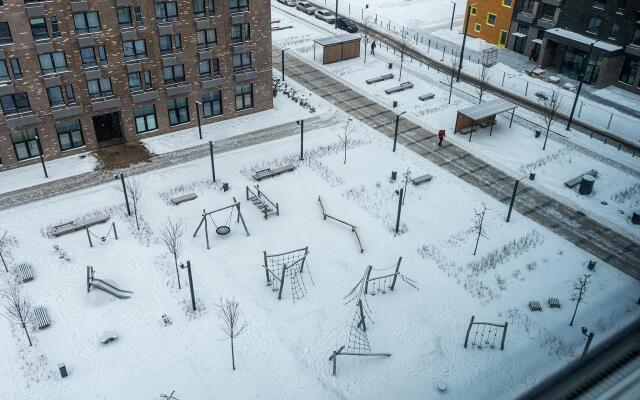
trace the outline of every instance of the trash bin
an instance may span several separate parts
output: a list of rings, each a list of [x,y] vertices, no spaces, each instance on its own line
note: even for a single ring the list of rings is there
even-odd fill
[[[388,65],[388,69],[392,69],[393,67],[393,63],[390,62]]]
[[[223,183],[222,187],[224,192],[228,191],[229,189],[229,184],[225,182],[226,183]]]
[[[632,223],[636,225],[640,225],[640,210],[635,210],[633,213],[631,220]]]
[[[398,102],[397,101],[393,101],[393,108],[396,108],[398,104]]]
[[[530,173],[529,178],[532,182],[535,178],[536,174],[534,173]]]
[[[391,176],[391,181],[395,181],[397,178],[397,171],[392,171]]]
[[[582,176],[582,180],[579,187],[579,194],[584,195],[588,195],[592,193],[593,188],[595,181],[595,177],[587,174]]]
[[[541,130],[536,130],[535,133],[535,138],[539,138],[541,135]]]
[[[596,261],[592,260],[590,260],[588,264],[588,269],[591,271],[595,270],[596,265]]]
[[[62,378],[64,378],[68,376],[68,373],[66,367],[64,363],[59,363],[58,366],[60,373]]]

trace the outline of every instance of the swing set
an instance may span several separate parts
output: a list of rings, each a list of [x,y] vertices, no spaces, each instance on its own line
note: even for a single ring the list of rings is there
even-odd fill
[[[235,197],[233,197],[233,204],[208,212],[204,209],[202,213],[202,218],[198,226],[193,235],[194,239],[203,225],[204,226],[207,250],[211,249],[210,248],[208,225],[209,221],[214,225],[216,234],[220,236],[227,236],[231,231],[230,226],[234,211],[237,210],[237,218],[236,223],[241,222],[246,233],[246,237],[250,235],[240,209],[240,203],[236,201]],[[214,218],[214,214],[222,212],[228,210],[230,211],[224,224],[217,224]]]
[[[496,342],[500,329],[502,333],[500,345],[500,350],[504,350],[504,346],[508,324],[506,321],[503,325],[489,322],[475,322],[475,316],[472,316],[470,322],[465,338],[464,349],[468,347],[470,333],[474,328],[474,334],[471,342],[471,346],[480,349],[486,348],[495,349],[496,347]],[[481,338],[477,338],[479,334]]]
[[[106,242],[107,238],[108,239],[112,232],[114,236],[115,240],[118,240],[117,230],[116,229],[115,222],[112,222],[111,226],[109,230],[106,234],[102,236],[98,236],[94,234],[94,233],[90,231],[88,226],[86,227],[85,228],[90,247],[93,247],[92,236],[98,239],[102,242]]]

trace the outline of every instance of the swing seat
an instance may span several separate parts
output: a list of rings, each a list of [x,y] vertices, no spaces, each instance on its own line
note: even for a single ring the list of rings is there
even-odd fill
[[[231,230],[229,226],[221,225],[216,228],[216,233],[221,236],[223,236],[229,234]]]
[[[106,242],[106,236],[105,238],[104,236],[100,238],[102,242]]]

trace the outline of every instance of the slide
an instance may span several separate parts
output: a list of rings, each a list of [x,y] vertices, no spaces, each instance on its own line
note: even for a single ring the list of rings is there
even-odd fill
[[[91,287],[94,288],[101,290],[116,297],[120,299],[126,299],[130,298],[130,296],[126,294],[121,293],[117,291],[112,290],[99,284],[91,283]]]
[[[95,278],[91,279],[95,282],[98,282],[116,291],[126,293],[134,293],[131,291],[129,291],[121,289],[103,280]]]

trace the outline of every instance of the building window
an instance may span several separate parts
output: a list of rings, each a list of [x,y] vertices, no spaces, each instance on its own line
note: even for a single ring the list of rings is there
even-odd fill
[[[474,31],[477,32],[481,32],[481,24],[477,23],[475,23],[474,27]]]
[[[5,81],[10,81],[11,79],[7,66],[6,61],[0,59],[0,81],[4,82]]]
[[[52,35],[54,38],[62,36],[61,35],[59,24],[57,18],[58,17],[52,16],[49,17],[51,25]]]
[[[64,52],[55,52],[53,53],[48,53],[39,55],[39,60],[42,72],[44,74],[66,71],[68,69],[67,66],[65,54]]]
[[[0,22],[0,44],[12,43],[13,42],[11,32],[9,26],[7,22]]]
[[[48,39],[49,37],[46,21],[44,18],[40,17],[41,18],[33,18],[29,20],[32,34],[34,40]]]
[[[96,62],[95,52],[93,47],[86,47],[80,49],[80,53],[82,61],[83,67],[86,68],[93,67],[97,66],[97,60]]]
[[[640,70],[640,59],[632,58],[628,55],[625,59],[621,72],[619,79],[622,82],[631,85],[634,83],[639,70]]]
[[[249,10],[249,0],[229,0],[229,9],[230,13],[236,13],[245,11]]]
[[[66,84],[65,86],[65,90],[67,98],[67,104],[74,104],[76,101],[73,86],[72,84]]]
[[[211,16],[215,15],[214,0],[193,0],[193,12],[194,16],[199,17]]]
[[[251,53],[242,53],[233,55],[233,66],[234,72],[242,71],[244,70],[251,69],[252,65],[251,58]]]
[[[502,0],[502,6],[510,8],[512,7],[513,0]]]
[[[522,12],[529,13],[527,14],[532,14],[535,0],[525,0],[520,4],[522,4],[521,8]]]
[[[630,44],[636,46],[640,46],[640,28],[636,28],[632,37],[631,42]]]
[[[163,76],[165,85],[172,84],[180,83],[185,81],[184,69],[184,65],[177,65],[173,66],[163,67]]]
[[[616,22],[614,22],[611,27],[610,35],[615,41],[615,36],[619,33],[620,29],[620,25]]]
[[[541,16],[545,19],[553,21],[555,15],[556,9],[556,7],[548,4],[543,4],[542,12]]]
[[[499,34],[498,43],[499,46],[504,47],[506,46],[508,36],[508,32],[504,30],[501,29]]]
[[[63,121],[55,124],[55,128],[58,136],[60,147],[62,151],[84,146],[84,140],[80,120],[71,120],[67,121]]]
[[[240,24],[235,24],[231,25],[230,40],[233,43],[243,42],[250,39],[251,34],[250,25],[249,23],[244,23]]]
[[[23,92],[24,93],[19,93],[1,96],[0,97],[0,103],[2,107],[4,115],[10,115],[25,112],[31,111],[29,99],[27,93]]]
[[[626,8],[626,0],[618,0],[617,3],[616,11],[617,13],[624,14],[624,12]]]
[[[142,26],[143,24],[143,19],[141,9],[141,7],[137,6],[135,7],[134,8],[134,14],[136,26]]]
[[[235,98],[235,107],[236,111],[247,109],[253,107],[253,84],[240,84],[234,86]]]
[[[184,123],[189,122],[188,97],[179,98],[171,99],[167,100],[167,104],[169,121],[170,126],[172,126]]]
[[[175,52],[178,53],[182,52],[183,50],[181,36],[180,34],[174,34],[174,38]]]
[[[222,99],[220,90],[215,90],[204,94],[202,98],[203,112],[205,118],[207,118],[223,114],[222,105]]]
[[[133,22],[131,12],[131,8],[129,7],[118,7],[117,10],[117,17],[119,25],[122,28],[131,27],[133,26]]]
[[[17,58],[11,58],[10,61],[11,66],[13,73],[14,79],[18,80],[23,78],[23,77],[19,61]]]
[[[103,65],[107,65],[108,63],[108,59],[105,47],[104,45],[99,45],[98,47],[97,45],[99,59],[101,64]]]
[[[474,6],[472,6],[470,10],[471,11],[471,15],[475,16],[477,13],[477,8]]]
[[[213,47],[217,44],[217,37],[215,29],[208,29],[204,30],[199,30],[196,32],[197,42],[197,49],[201,49]]]
[[[215,59],[203,60],[199,61],[199,67],[200,79],[204,79],[212,77],[219,77],[220,75],[219,58],[213,58]]]
[[[177,2],[164,2],[160,3],[155,3],[155,14],[157,22],[168,22],[177,21],[178,19]]]
[[[123,42],[123,48],[125,61],[128,61],[142,59],[147,57],[146,43],[144,39],[138,39],[140,40],[128,41]]]
[[[90,98],[95,99],[93,98],[98,98],[105,97],[113,95],[112,87],[110,78],[102,78],[100,79],[91,80],[87,81],[87,86],[89,93]]]
[[[93,12],[89,12],[74,14],[74,22],[76,33],[79,34],[99,32],[101,31],[101,26],[100,22],[99,13],[95,11],[91,11]]]
[[[53,86],[55,87],[51,87],[47,88],[47,93],[49,101],[50,106],[53,107],[55,106],[64,105],[65,103],[63,95],[61,86]]]
[[[157,124],[156,113],[154,104],[146,104],[134,110],[135,121],[137,133],[140,134],[157,129]]]
[[[152,84],[151,75],[149,70],[146,70],[141,73],[137,72],[129,74],[128,77],[129,88],[131,91],[144,90],[152,90]]]
[[[37,128],[28,128],[28,129],[11,133],[11,138],[17,159],[19,161],[39,156],[40,152],[39,146],[36,138],[37,136]]]
[[[488,13],[487,14],[486,24],[491,26],[495,26],[497,20],[497,16],[496,14]]]
[[[174,35],[163,35],[159,37],[159,41],[160,53],[161,55],[182,52],[182,43],[180,34],[176,34]]]
[[[598,32],[600,28],[602,23],[602,19],[598,16],[592,15],[589,20],[587,30],[591,32],[597,33]]]

